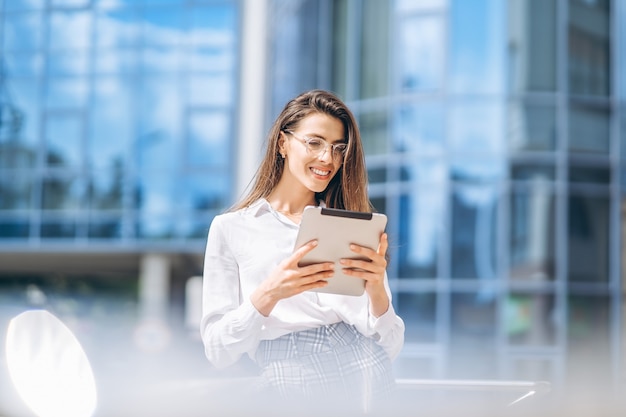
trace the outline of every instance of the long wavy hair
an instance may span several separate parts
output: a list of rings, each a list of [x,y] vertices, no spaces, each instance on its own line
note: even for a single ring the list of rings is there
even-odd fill
[[[278,183],[283,173],[285,161],[279,154],[279,138],[282,131],[295,130],[302,119],[314,113],[322,113],[338,119],[342,122],[348,146],[341,166],[325,190],[316,194],[316,201],[324,201],[327,207],[364,212],[372,212],[373,208],[369,199],[367,188],[368,184],[364,153],[359,130],[354,116],[342,100],[332,93],[324,90],[311,90],[301,94],[289,101],[275,121],[268,135],[267,140],[265,157],[259,167],[253,180],[253,185],[249,192],[241,201],[230,209],[234,210],[247,207],[259,199],[268,197]]]

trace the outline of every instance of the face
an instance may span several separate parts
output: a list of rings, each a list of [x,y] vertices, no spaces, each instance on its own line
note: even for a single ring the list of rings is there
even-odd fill
[[[345,143],[343,123],[338,119],[322,113],[313,113],[300,121],[297,126],[289,132],[282,132],[279,144],[281,153],[285,155],[285,167],[281,181],[287,181],[291,187],[301,186],[312,192],[323,192],[342,165],[343,158],[332,156],[336,153],[328,146],[320,152],[316,152],[309,150],[304,142],[308,138],[316,141],[323,138],[329,145]]]

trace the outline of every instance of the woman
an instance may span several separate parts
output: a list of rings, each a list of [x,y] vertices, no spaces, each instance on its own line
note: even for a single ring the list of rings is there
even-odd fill
[[[359,131],[354,117],[345,104],[333,94],[325,91],[313,90],[300,95],[287,103],[269,133],[266,153],[249,194],[229,212],[215,217],[209,232],[204,266],[202,336],[207,358],[215,367],[222,368],[234,363],[244,354],[250,355],[260,367],[263,384],[286,398],[314,400],[323,396],[350,398],[357,404],[390,392],[394,386],[390,363],[399,353],[404,341],[404,324],[393,309],[386,274],[387,234],[382,234],[377,248],[355,246],[352,251],[368,260],[341,260],[347,274],[365,281],[365,293],[359,297],[320,293],[309,290],[326,286],[326,279],[332,279],[334,263],[323,263],[300,267],[298,261],[315,247],[316,241],[310,242],[294,252],[294,245],[304,207],[312,205],[366,212],[373,211],[367,193],[367,176]]]

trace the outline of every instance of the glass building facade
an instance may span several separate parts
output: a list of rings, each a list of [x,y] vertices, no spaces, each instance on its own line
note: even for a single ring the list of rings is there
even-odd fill
[[[406,343],[398,372],[405,377],[545,379],[559,383],[582,377],[605,383],[623,379],[622,296],[621,228],[623,223],[621,178],[624,140],[625,2],[594,0],[371,0],[306,1],[294,2],[275,0],[271,2],[272,103],[275,114],[289,97],[307,88],[331,88],[347,100],[358,117],[367,152],[371,194],[376,207],[389,216],[391,276],[397,310],[407,323]]]
[[[583,377],[611,385],[624,382],[624,305],[622,245],[626,164],[626,3],[614,0],[266,0],[267,34],[263,108],[258,110],[267,129],[286,101],[307,88],[327,88],[344,98],[359,120],[366,151],[372,201],[378,210],[388,214],[391,264],[388,270],[396,308],[407,324],[406,343],[396,369],[402,378],[543,379],[559,384]],[[0,82],[0,254],[27,253],[35,266],[40,253],[142,254],[156,252],[201,258],[209,221],[238,198],[237,167],[243,155],[261,152],[263,131],[257,147],[241,146],[241,65],[255,65],[241,56],[243,2],[234,0],[4,0],[0,22],[1,57]],[[0,266],[0,278],[15,283],[15,271]],[[182,267],[183,279],[202,270]]]
[[[119,246],[122,242],[134,248],[152,240],[166,240],[171,248],[206,236],[207,218],[231,202],[232,135],[235,127],[238,45],[238,6],[233,0],[216,2],[73,0],[4,0],[2,18],[2,88],[5,125],[0,140],[0,238],[3,245],[81,245]]]

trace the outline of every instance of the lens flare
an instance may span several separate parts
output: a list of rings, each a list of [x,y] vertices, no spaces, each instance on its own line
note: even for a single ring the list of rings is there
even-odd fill
[[[90,364],[84,351],[72,332],[55,316],[44,310],[31,310],[20,314],[11,320],[8,327],[6,342],[6,356],[10,377],[19,395],[29,408],[39,417],[90,417],[96,409],[96,385]]]

